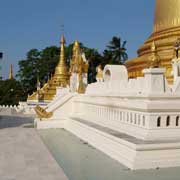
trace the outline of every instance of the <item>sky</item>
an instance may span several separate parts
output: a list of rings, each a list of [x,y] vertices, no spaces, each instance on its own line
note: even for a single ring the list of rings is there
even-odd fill
[[[7,78],[10,64],[13,64],[15,75],[18,70],[18,61],[23,59],[26,57],[26,53],[32,48],[43,49],[48,46],[55,45],[59,46],[59,41],[61,33],[61,26],[64,25],[64,31],[67,44],[71,43],[76,39],[83,43],[85,46],[96,49],[101,53],[113,36],[120,36],[122,39],[127,41],[127,50],[129,58],[137,56],[137,49],[148,37],[152,33],[154,13],[154,0],[74,0],[1,0],[0,9],[0,52],[4,52],[4,57],[1,63],[2,67],[2,72],[3,78]]]

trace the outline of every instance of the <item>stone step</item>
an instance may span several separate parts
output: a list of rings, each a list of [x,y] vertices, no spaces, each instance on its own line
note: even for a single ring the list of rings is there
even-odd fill
[[[83,140],[87,142],[96,148],[100,150],[112,158],[131,169],[153,169],[161,167],[173,167],[180,166],[180,145],[179,141],[173,141],[175,142],[169,141],[144,141],[133,137],[123,133],[118,132],[106,127],[101,126],[97,124],[75,117],[71,117],[67,122],[64,127],[64,128],[78,137]]]

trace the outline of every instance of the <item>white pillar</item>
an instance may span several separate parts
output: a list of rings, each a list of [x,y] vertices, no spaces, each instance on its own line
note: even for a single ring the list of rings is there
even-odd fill
[[[148,68],[150,69],[145,69],[143,70],[144,76],[144,88],[143,92],[145,93],[152,94],[157,94],[164,93],[166,90],[166,86],[164,72],[165,74],[165,68]]]

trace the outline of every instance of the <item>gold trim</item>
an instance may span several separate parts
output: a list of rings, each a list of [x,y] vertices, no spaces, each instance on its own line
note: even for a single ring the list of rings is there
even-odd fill
[[[43,108],[38,105],[35,107],[35,109],[36,113],[38,117],[38,118],[42,119],[40,118],[44,118],[48,119],[52,117],[53,115],[53,113],[52,112],[48,112]]]

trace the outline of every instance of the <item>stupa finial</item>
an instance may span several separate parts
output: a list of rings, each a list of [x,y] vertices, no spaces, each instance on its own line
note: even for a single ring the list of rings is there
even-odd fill
[[[61,46],[60,51],[60,59],[59,64],[63,66],[67,66],[65,64],[65,38],[63,33],[61,36],[60,42]]]

